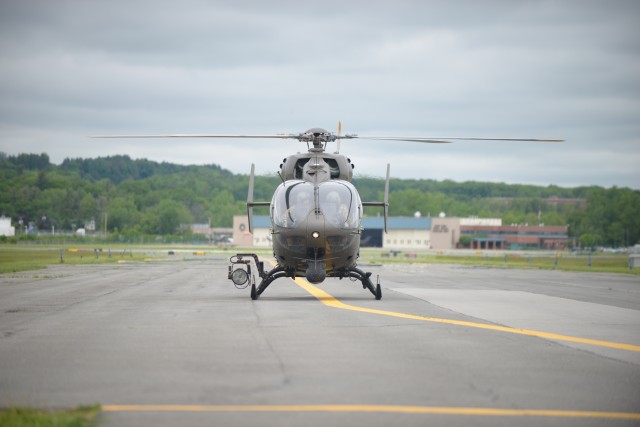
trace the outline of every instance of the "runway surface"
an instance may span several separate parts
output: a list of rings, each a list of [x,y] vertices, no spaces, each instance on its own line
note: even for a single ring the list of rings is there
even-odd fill
[[[0,275],[0,406],[70,407],[99,402],[103,407],[98,426],[300,425],[409,426],[438,425],[535,426],[640,425],[640,280],[639,276],[495,269],[440,265],[361,266],[380,278],[384,297],[378,301],[356,281],[330,279],[315,287],[302,280],[278,279],[256,302],[249,299],[249,289],[237,290],[227,278],[227,257],[209,255],[181,260],[106,265],[54,266],[46,270]]]

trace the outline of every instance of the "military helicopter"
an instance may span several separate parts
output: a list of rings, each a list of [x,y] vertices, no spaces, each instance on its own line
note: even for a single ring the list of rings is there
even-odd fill
[[[249,221],[249,232],[253,232],[253,207],[269,207],[273,250],[276,266],[267,272],[257,255],[252,253],[239,253],[230,258],[228,277],[239,289],[251,285],[251,298],[256,301],[274,280],[285,277],[293,278],[303,277],[312,284],[322,283],[327,277],[357,280],[379,300],[382,296],[379,277],[374,285],[371,279],[372,274],[357,267],[360,249],[361,225],[365,207],[378,207],[383,209],[385,234],[387,229],[390,165],[387,166],[384,201],[363,202],[352,182],[354,166],[349,158],[339,153],[341,140],[360,139],[387,141],[403,141],[423,143],[449,143],[454,140],[521,141],[535,141],[558,142],[563,140],[510,138],[473,138],[463,137],[441,138],[342,135],[340,122],[337,134],[322,128],[312,128],[299,134],[195,134],[95,136],[101,138],[204,138],[295,139],[307,144],[308,152],[295,154],[284,158],[278,173],[282,182],[276,189],[270,202],[253,200],[254,174],[254,164],[251,165],[247,203],[247,213]],[[261,281],[257,285],[251,269],[252,260],[255,264]],[[327,145],[334,142],[338,145],[333,154],[326,151]]]

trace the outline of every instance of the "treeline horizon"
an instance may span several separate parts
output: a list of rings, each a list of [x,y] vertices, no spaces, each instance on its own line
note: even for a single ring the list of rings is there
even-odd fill
[[[131,240],[143,235],[174,235],[189,233],[181,224],[210,223],[212,227],[231,227],[233,215],[245,215],[249,175],[235,174],[217,165],[183,165],[139,159],[134,160],[126,155],[91,158],[67,158],[59,165],[52,164],[47,153],[8,155],[0,152],[0,215],[11,217],[14,224],[31,225],[40,230],[74,230],[94,219],[97,230],[103,230],[106,222],[107,231]],[[418,211],[423,216],[436,216],[443,212],[448,216],[461,217],[501,218],[504,225],[516,224],[569,226],[569,234],[584,246],[598,245],[615,247],[630,246],[640,242],[640,191],[627,188],[590,186],[573,187],[545,186],[468,181],[464,182],[391,178],[388,213],[393,216],[412,216]],[[363,201],[378,201],[383,199],[384,179],[356,175],[353,181]],[[274,174],[255,177],[254,200],[269,201],[281,178]],[[549,200],[555,197],[574,200],[559,204]],[[375,209],[366,209],[365,214],[372,217],[381,213]],[[266,209],[255,214],[267,213]]]

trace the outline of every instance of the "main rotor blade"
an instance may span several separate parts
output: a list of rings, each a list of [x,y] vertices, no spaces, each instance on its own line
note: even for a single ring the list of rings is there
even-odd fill
[[[454,140],[485,141],[506,141],[529,142],[563,142],[564,140],[558,139],[518,138],[497,138],[475,137],[405,137],[383,136],[376,136],[340,135],[332,134],[333,140],[348,139],[361,139],[391,141],[400,141],[426,143],[450,143]],[[309,141],[313,139],[313,136],[306,134],[257,134],[253,135],[247,134],[151,134],[149,135],[95,135],[90,138],[229,138],[260,139],[296,139],[302,141]]]
[[[378,137],[356,136],[352,136],[349,138],[360,139],[374,140],[397,141],[415,142],[426,143],[439,143],[437,144],[451,143],[451,141],[444,140],[438,139],[427,138],[415,137]]]
[[[473,137],[444,137],[440,138],[434,137],[435,138],[423,137],[380,137],[372,136],[374,137],[351,135],[347,135],[341,138],[352,139],[384,140],[391,141],[401,141],[427,143],[450,143],[454,140],[486,141],[508,141],[531,142],[562,142],[565,140],[557,139],[548,139],[526,138],[495,138]]]
[[[300,134],[275,134],[271,135],[267,134],[261,135],[252,135],[230,134],[158,134],[154,135],[94,135],[90,138],[246,138],[250,139],[267,138],[292,139],[300,139]]]

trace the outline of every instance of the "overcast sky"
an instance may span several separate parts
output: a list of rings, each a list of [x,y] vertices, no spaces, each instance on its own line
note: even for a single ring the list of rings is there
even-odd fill
[[[447,1],[180,1],[0,0],[0,150],[8,154],[47,152],[55,164],[69,158],[127,154],[132,157],[186,164],[217,164],[236,173],[248,173],[252,161],[259,173],[274,173],[284,156],[307,148],[297,141],[265,140],[89,140],[91,134],[194,133],[298,133],[315,126],[335,131],[341,119],[344,132],[373,136],[459,136],[563,138],[565,143],[459,142],[444,145],[359,140],[342,142],[341,151],[354,161],[357,173],[382,177],[389,161],[393,177],[538,184],[619,186],[640,189],[640,1],[626,1]]]

